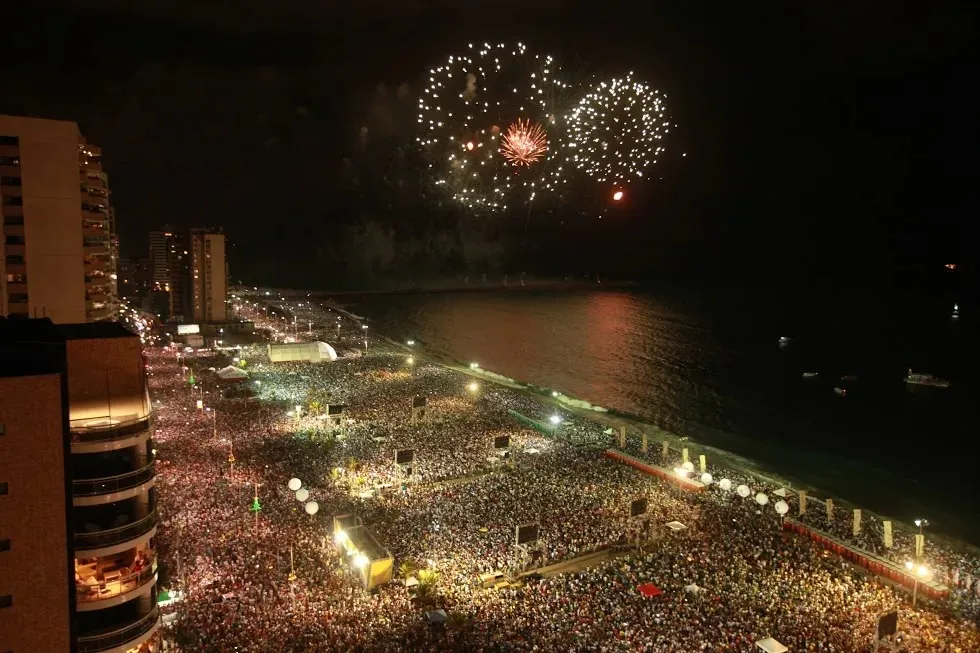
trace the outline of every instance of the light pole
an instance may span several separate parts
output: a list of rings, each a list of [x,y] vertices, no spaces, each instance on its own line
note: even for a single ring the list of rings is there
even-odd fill
[[[908,571],[913,572],[914,577],[913,600],[913,609],[915,609],[917,602],[917,591],[920,577],[924,580],[929,576],[930,570],[924,565],[915,565],[910,561],[906,561],[905,566]]]

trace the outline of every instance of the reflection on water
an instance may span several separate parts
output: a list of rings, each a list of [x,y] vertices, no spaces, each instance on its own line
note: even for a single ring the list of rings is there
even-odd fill
[[[383,332],[402,339],[415,338],[429,347],[511,377],[560,390],[593,403],[637,415],[661,427],[773,465],[784,472],[899,517],[948,511],[949,519],[972,516],[959,491],[966,482],[959,474],[937,485],[934,467],[920,464],[927,440],[941,436],[951,447],[972,446],[968,409],[975,358],[972,340],[961,335],[968,327],[962,317],[953,323],[944,311],[932,317],[931,308],[879,297],[853,302],[699,292],[652,293],[611,291],[563,293],[518,291],[373,297],[356,302],[355,311],[370,317]],[[929,370],[955,380],[949,391],[906,387],[901,380],[908,365],[929,365]],[[844,399],[833,392],[842,375],[855,376]],[[932,507],[912,502],[911,495],[923,495]],[[803,371],[819,371],[817,378],[803,379]],[[790,343],[780,347],[778,337],[790,334]]]

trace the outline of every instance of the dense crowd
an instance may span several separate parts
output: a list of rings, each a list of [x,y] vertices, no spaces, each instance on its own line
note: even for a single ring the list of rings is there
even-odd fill
[[[442,650],[526,651],[753,651],[757,640],[771,635],[796,651],[870,651],[877,614],[899,607],[907,651],[980,651],[976,626],[951,615],[945,606],[921,605],[913,612],[907,597],[781,529],[776,512],[714,488],[695,496],[604,458],[596,448],[613,442],[599,425],[529,396],[481,381],[475,390],[467,373],[432,364],[423,355],[366,335],[359,320],[308,300],[272,312],[253,304],[239,309],[281,337],[320,338],[333,344],[341,358],[326,363],[270,363],[261,346],[220,353],[162,348],[148,350],[158,453],[157,495],[163,523],[157,538],[162,584],[184,593],[168,610],[177,618],[165,631],[166,646],[184,651]],[[358,513],[400,567],[407,560],[440,573],[434,597],[414,596],[399,582],[366,593],[333,547],[331,517],[343,513]],[[597,566],[543,578],[520,573],[605,548],[609,558]],[[244,390],[220,383],[211,370],[241,364],[251,373]],[[309,516],[286,483],[299,477],[320,511]],[[539,542],[515,547],[515,525],[540,523]],[[481,589],[479,575],[499,571],[515,583],[504,589]],[[558,414],[561,425],[539,431],[513,418],[508,409],[543,423]],[[425,610],[443,607],[450,621],[438,628],[426,624]],[[646,497],[649,512],[638,518],[628,516],[631,500]],[[412,417],[412,397],[427,397],[425,418]],[[394,453],[411,448],[414,462],[399,467]],[[510,436],[508,455],[494,447],[495,436]],[[636,589],[649,582],[663,592],[649,598]],[[736,470],[712,470],[719,477],[743,480]],[[668,521],[684,524],[680,531],[664,527]],[[344,407],[327,417],[325,406]],[[309,330],[283,328],[291,321]]]

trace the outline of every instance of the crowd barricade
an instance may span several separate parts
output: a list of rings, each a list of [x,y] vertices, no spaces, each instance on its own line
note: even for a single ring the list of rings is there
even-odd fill
[[[939,600],[948,596],[949,590],[944,584],[931,580],[918,579],[914,573],[903,566],[865,550],[850,545],[835,537],[824,532],[805,525],[793,519],[786,518],[782,521],[784,529],[808,538],[822,547],[851,562],[865,568],[875,575],[912,589],[918,580],[918,591],[930,599]]]
[[[624,453],[615,449],[608,449],[603,454],[608,458],[626,464],[644,473],[655,476],[674,484],[688,491],[699,492],[705,489],[705,485],[698,481],[678,475],[676,472],[643,461],[630,455]]]

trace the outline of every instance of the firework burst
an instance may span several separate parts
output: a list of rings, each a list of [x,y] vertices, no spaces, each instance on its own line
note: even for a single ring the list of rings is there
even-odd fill
[[[665,96],[645,84],[634,80],[631,73],[624,78],[600,83],[589,90],[568,117],[569,137],[568,162],[602,183],[622,184],[643,176],[645,168],[656,163],[663,150],[662,139],[669,132],[671,124],[666,117]]]
[[[466,207],[477,210],[502,210],[533,197],[535,193],[554,190],[565,183],[566,161],[552,155],[565,130],[560,118],[569,86],[560,80],[561,69],[550,56],[533,54],[522,44],[485,44],[473,44],[462,54],[449,56],[445,64],[430,69],[427,84],[418,102],[419,144],[426,159],[433,184]],[[508,148],[510,129],[520,121],[538,130],[531,142],[543,141],[544,149],[526,151],[523,141],[514,141]],[[533,172],[527,166],[535,161]],[[515,175],[515,165],[522,170]]]
[[[538,124],[518,119],[518,121],[510,126],[501,141],[500,152],[511,163],[516,166],[529,166],[545,155],[548,149],[547,136],[543,128]]]

